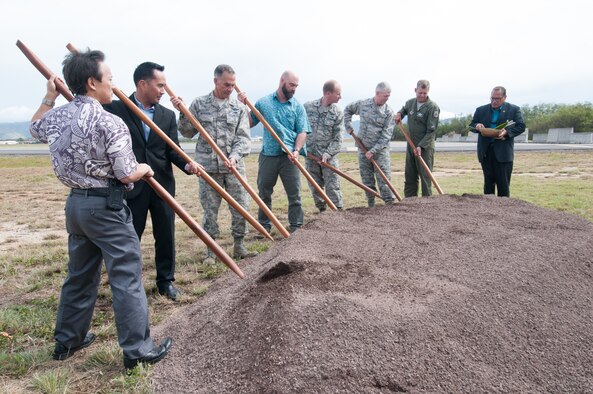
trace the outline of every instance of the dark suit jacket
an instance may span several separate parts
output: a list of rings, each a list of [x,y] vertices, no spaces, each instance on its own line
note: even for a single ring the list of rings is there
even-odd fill
[[[173,196],[175,195],[175,183],[171,162],[183,171],[186,163],[164,140],[151,130],[148,141],[145,140],[143,127],[140,119],[122,101],[118,100],[104,106],[106,110],[122,118],[128,127],[131,135],[133,151],[138,162],[149,164],[154,172],[154,179],[158,182]],[[173,111],[157,103],[152,121],[179,146],[176,117]],[[151,187],[141,180],[134,184],[134,189],[127,194],[127,199],[132,199],[145,192],[147,188]],[[135,103],[134,95],[130,95],[130,100]]]
[[[508,135],[505,140],[499,140],[492,137],[483,137],[480,133],[478,138],[477,151],[478,160],[482,162],[491,143],[493,146],[495,157],[498,162],[512,162],[514,159],[514,138],[525,131],[525,124],[519,107],[515,105],[506,102],[501,105],[501,112],[496,125],[500,125],[508,120],[515,120],[515,125],[506,128]],[[475,127],[477,123],[482,123],[485,127],[490,128],[492,113],[492,106],[489,104],[476,108],[470,127]],[[472,129],[473,132],[478,133],[475,129]]]

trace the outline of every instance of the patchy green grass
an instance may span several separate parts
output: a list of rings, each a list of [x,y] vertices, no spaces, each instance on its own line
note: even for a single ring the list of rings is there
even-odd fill
[[[207,292],[209,287],[204,285],[202,286],[198,286],[191,289],[191,294],[195,297],[200,297],[204,296]]]
[[[47,371],[35,373],[32,378],[29,386],[33,389],[43,393],[52,394],[65,393],[69,392],[69,385],[71,377],[70,371],[63,368],[56,368],[58,369],[47,370]]]
[[[87,370],[91,370],[118,369],[121,365],[123,357],[122,352],[117,343],[113,343],[100,347],[92,352],[83,363],[83,367]]]
[[[40,168],[44,169],[49,166],[51,169],[51,162],[49,156],[42,155],[26,156],[18,156],[0,156],[0,168],[4,168],[8,169],[13,168]]]
[[[6,376],[14,378],[20,378],[25,376],[47,362],[51,359],[51,351],[53,350],[53,346],[49,345],[45,345],[45,348],[37,347],[36,350],[8,352],[0,351],[0,376]]]
[[[218,262],[215,264],[204,264],[202,270],[202,278],[207,280],[209,279],[213,279],[219,276],[223,273],[227,271],[229,269],[223,264]]]
[[[49,341],[53,336],[53,325],[57,308],[57,300],[53,295],[47,299],[35,299],[30,301],[25,304],[19,304],[11,305],[0,310],[0,331],[6,332],[12,337],[12,341],[0,342],[1,346],[0,351],[5,352],[21,351],[29,345],[39,342]]]
[[[128,374],[124,374],[114,378],[110,382],[113,392],[119,392],[143,394],[147,394],[152,393],[150,382],[150,371],[152,370],[152,366],[145,366],[141,364],[136,367]]]
[[[252,252],[264,253],[271,245],[271,243],[270,242],[260,241],[255,241],[250,245],[248,246],[248,250]]]

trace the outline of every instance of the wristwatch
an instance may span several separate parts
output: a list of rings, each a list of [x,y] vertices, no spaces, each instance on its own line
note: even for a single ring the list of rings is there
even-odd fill
[[[43,98],[41,102],[41,103],[50,107],[54,107],[55,103],[55,101],[49,100],[45,98]]]

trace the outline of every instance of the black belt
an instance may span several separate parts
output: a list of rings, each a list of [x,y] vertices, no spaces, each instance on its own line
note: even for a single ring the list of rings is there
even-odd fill
[[[96,196],[107,197],[109,194],[109,188],[96,188],[84,189],[72,188],[71,190],[71,194],[81,195],[88,196]]]

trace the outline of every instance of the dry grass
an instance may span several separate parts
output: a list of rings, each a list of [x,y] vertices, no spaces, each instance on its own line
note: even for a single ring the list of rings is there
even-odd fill
[[[150,370],[141,370],[130,376],[124,376],[121,361],[121,352],[117,346],[111,304],[111,295],[104,276],[91,329],[100,336],[97,343],[64,363],[51,360],[53,326],[60,287],[66,272],[67,260],[63,206],[68,190],[55,179],[48,156],[23,157],[0,157],[0,244],[0,332],[5,332],[0,337],[0,392],[23,392],[29,390],[48,392],[147,392]],[[545,153],[517,152],[511,192],[513,196],[547,207],[575,213],[593,221],[593,209],[589,194],[593,189],[593,152],[557,152]],[[153,245],[150,222],[142,243],[144,266],[143,275],[148,297],[152,324],[159,324],[178,308],[194,302],[208,291],[209,284],[226,269],[223,265],[208,267],[200,264],[206,247],[180,219],[176,223],[177,267],[177,284],[184,294],[179,302],[174,303],[156,294]],[[439,153],[436,157],[435,176],[446,193],[482,193],[482,174],[474,153]],[[200,223],[202,211],[198,199],[198,179],[176,171],[178,202]],[[346,208],[366,205],[366,199],[362,190],[342,179]],[[230,215],[224,202],[220,214],[221,246],[231,253]],[[275,190],[273,211],[283,224],[287,224],[285,194],[280,184]],[[403,154],[392,154],[394,183],[397,190],[403,192]],[[340,154],[341,169],[359,180],[357,159],[355,154]],[[317,214],[307,184],[302,180],[303,204],[307,221],[314,220]],[[251,250],[265,251],[272,242],[255,240],[252,228],[246,243]],[[252,154],[246,163],[250,183],[256,189],[257,157]],[[250,212],[256,216],[257,205],[252,201]]]

